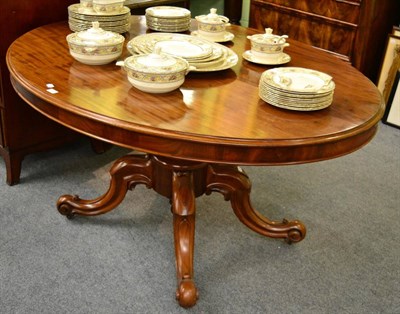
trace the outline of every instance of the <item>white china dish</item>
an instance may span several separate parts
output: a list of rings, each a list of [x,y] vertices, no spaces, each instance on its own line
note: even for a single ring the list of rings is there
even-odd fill
[[[145,11],[146,15],[150,15],[150,16],[159,18],[168,19],[173,19],[186,18],[191,16],[191,12],[187,9],[179,7],[171,6],[154,6],[156,7],[151,7],[146,9]]]
[[[120,12],[123,8],[124,4],[124,0],[93,0],[93,9],[98,13],[116,13]]]
[[[229,18],[217,14],[217,8],[211,8],[209,14],[205,15],[196,16],[195,19],[197,20],[198,30],[198,34],[210,38],[222,38],[226,30],[226,26],[230,26]]]
[[[255,63],[265,65],[276,65],[285,64],[291,61],[291,57],[287,54],[282,52],[283,53],[277,54],[278,55],[274,58],[268,58],[270,59],[263,58],[253,54],[254,53],[250,50],[246,50],[242,55],[245,60]]]
[[[266,28],[264,34],[258,34],[252,35],[247,36],[251,43],[251,47],[252,55],[259,58],[264,58],[266,62],[268,61],[272,62],[279,57],[280,54],[283,53],[284,48],[288,47],[290,44],[285,41],[289,36],[285,35],[280,36],[272,34],[272,28]]]
[[[166,93],[174,90],[180,87],[184,82],[186,74],[193,69],[186,60],[178,57],[174,57],[164,53],[162,53],[160,48],[156,47],[154,52],[147,54],[130,56],[122,62],[118,62],[117,65],[123,65],[130,83],[136,88],[142,91],[150,93]]]
[[[223,32],[220,37],[212,37],[205,35],[199,33],[199,31],[195,31],[191,32],[192,37],[193,36],[198,37],[208,40],[209,40],[213,42],[225,42],[232,41],[234,38],[234,34],[231,33],[227,31]]]
[[[183,54],[183,51],[174,52],[171,48],[169,51],[172,55],[183,57],[192,65],[197,68],[191,71],[198,72],[205,72],[218,71],[228,69],[236,65],[239,59],[236,53],[231,49],[223,45],[206,40],[199,37],[195,37],[185,34],[163,33],[149,33],[147,34],[139,35],[130,40],[127,44],[127,48],[130,53],[134,55],[139,54],[146,54],[151,53],[158,42],[167,41],[181,41],[185,43],[184,45],[196,45],[197,42],[201,46],[196,48],[201,54],[197,55],[192,52],[189,54]],[[212,46],[212,54],[209,56],[203,54],[203,50],[198,48],[202,46]],[[201,63],[201,66],[197,67],[197,63]],[[216,62],[217,59],[222,62]],[[206,62],[210,62],[208,66]]]
[[[145,9],[146,24],[149,29],[157,31],[168,32],[183,32],[189,30],[190,27],[191,13],[188,9],[172,6],[156,6]]]
[[[335,85],[331,76],[325,73],[311,69],[296,67],[283,67],[281,68],[273,68],[262,73],[259,83],[259,97],[269,104],[277,107],[291,110],[306,111],[320,110],[326,108],[332,104]]]
[[[122,35],[101,29],[98,22],[93,22],[92,27],[88,30],[67,35],[66,39],[69,46],[71,56],[75,58],[79,62],[90,65],[100,65],[109,63],[117,59],[121,55],[125,39]]]
[[[82,7],[91,8],[93,7],[93,1],[91,0],[80,0],[80,4]]]

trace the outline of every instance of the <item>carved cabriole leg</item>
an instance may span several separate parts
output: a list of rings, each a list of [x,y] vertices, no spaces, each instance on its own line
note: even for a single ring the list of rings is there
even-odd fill
[[[284,218],[282,222],[276,221],[272,221],[262,215],[252,208],[250,200],[251,182],[243,170],[236,166],[214,165],[210,165],[207,176],[207,189],[206,193],[209,194],[213,191],[219,192],[224,195],[225,200],[230,200],[234,212],[241,222],[254,231],[266,236],[274,238],[283,238],[289,243],[302,241],[306,234],[306,229],[302,222],[296,220],[292,221],[288,221]]]
[[[195,197],[193,181],[193,171],[188,171],[182,172],[174,171],[172,179],[172,206],[174,230],[174,237],[176,258],[177,284],[176,298],[181,306],[186,308],[195,305],[198,298],[198,292],[193,280],[193,266],[194,244],[195,222]]]
[[[107,192],[98,198],[91,200],[81,200],[78,196],[68,195],[64,195],[60,197],[57,203],[57,207],[60,213],[67,216],[69,218],[71,218],[76,214],[88,216],[99,215],[107,212],[113,209],[123,200],[128,189],[132,189],[138,184],[145,184],[148,188],[152,188],[152,163],[150,157],[145,155],[127,155],[117,160],[114,164],[110,171],[111,179],[110,186]]]

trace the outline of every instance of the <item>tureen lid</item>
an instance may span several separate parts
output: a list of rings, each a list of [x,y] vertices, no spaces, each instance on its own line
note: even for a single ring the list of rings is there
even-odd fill
[[[149,54],[143,55],[137,55],[128,57],[124,62],[124,66],[132,70],[144,73],[150,73],[165,74],[178,72],[185,71],[189,69],[189,63],[185,60],[181,58],[172,56],[166,54],[161,52],[161,48],[156,45],[153,52]]]
[[[224,16],[216,14],[217,10],[216,8],[211,8],[209,14],[205,15],[196,16],[195,19],[201,22],[206,23],[216,24],[225,23],[229,21],[229,18],[228,18]]]
[[[271,44],[281,44],[285,43],[288,36],[286,35],[279,36],[272,33],[274,31],[270,28],[265,28],[265,33],[263,34],[257,34],[250,36],[247,38],[258,43]]]
[[[90,29],[83,31],[67,35],[67,41],[77,44],[80,44],[90,46],[97,46],[112,45],[120,43],[126,39],[122,35],[110,31],[106,31],[99,27],[99,22],[95,21],[96,22],[92,22],[92,26]]]

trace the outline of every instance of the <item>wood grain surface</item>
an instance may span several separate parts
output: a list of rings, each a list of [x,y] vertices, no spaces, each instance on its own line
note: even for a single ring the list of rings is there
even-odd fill
[[[206,73],[189,73],[180,89],[166,94],[150,94],[139,91],[130,85],[123,69],[113,63],[101,66],[90,66],[79,63],[70,56],[65,38],[70,32],[67,23],[58,23],[38,28],[24,35],[14,42],[8,51],[7,60],[16,90],[33,107],[58,122],[83,133],[115,144],[140,150],[157,155],[197,161],[260,165],[300,163],[328,159],[354,151],[368,142],[374,135],[384,107],[380,94],[373,83],[349,64],[329,54],[290,39],[290,46],[285,51],[293,58],[286,66],[304,67],[322,71],[332,76],[336,86],[332,105],[324,110],[309,112],[299,112],[276,108],[262,101],[257,93],[260,74],[271,67],[254,64],[242,59],[241,54],[251,46],[246,36],[258,31],[238,26],[231,26],[229,30],[235,34],[234,40],[225,44],[239,54],[239,63],[231,69]],[[144,17],[132,16],[132,24],[130,32],[126,34],[126,43],[135,36],[147,32]],[[47,83],[53,84],[58,93],[53,95],[47,91]],[[121,60],[130,54],[125,50]]]

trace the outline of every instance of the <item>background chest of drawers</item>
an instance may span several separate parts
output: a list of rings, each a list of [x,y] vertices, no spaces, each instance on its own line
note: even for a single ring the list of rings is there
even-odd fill
[[[281,35],[286,34],[291,38],[298,40],[328,51],[351,63],[373,81],[376,82],[387,38],[387,34],[391,32],[393,25],[397,25],[400,21],[400,0],[269,0],[251,0],[249,26],[263,31],[267,27],[274,29],[274,33]]]

